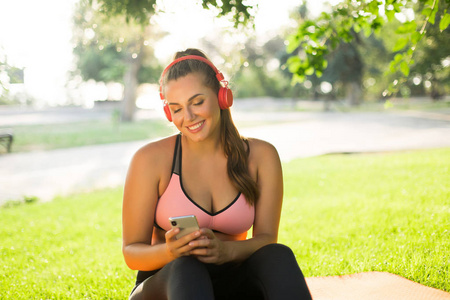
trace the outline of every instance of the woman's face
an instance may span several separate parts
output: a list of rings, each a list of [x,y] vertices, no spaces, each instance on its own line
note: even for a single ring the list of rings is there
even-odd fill
[[[174,124],[182,134],[194,141],[202,141],[210,137],[219,136],[220,118],[220,110],[217,95],[212,89],[203,84],[203,75],[199,73],[190,73],[190,74],[168,82],[165,87],[165,98],[168,103],[172,115],[172,119]]]

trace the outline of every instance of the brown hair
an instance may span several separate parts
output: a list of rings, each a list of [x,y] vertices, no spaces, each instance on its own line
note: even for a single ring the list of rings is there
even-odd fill
[[[248,168],[248,156],[250,150],[248,140],[240,135],[232,119],[231,114],[229,109],[221,109],[220,138],[223,149],[227,157],[227,169],[228,175],[236,189],[244,195],[249,204],[254,205],[259,196],[259,190],[255,181],[251,178]],[[196,72],[204,74],[204,85],[211,88],[217,94],[221,86],[220,82],[217,80],[215,71],[207,64],[199,60],[189,59],[180,62],[174,65],[166,72],[162,82],[163,87],[168,81],[177,79],[192,73]],[[200,50],[196,49],[186,49],[188,50],[177,52],[174,57],[174,60],[187,55],[196,55],[208,59],[206,55]],[[247,150],[243,147],[245,142]]]

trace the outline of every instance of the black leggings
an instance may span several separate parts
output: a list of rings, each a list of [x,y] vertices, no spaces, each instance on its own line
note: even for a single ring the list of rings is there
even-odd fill
[[[192,257],[187,256],[178,258],[157,271],[151,272],[138,272],[137,284],[130,297],[131,300],[146,299],[154,300],[167,299],[183,300],[188,299],[194,300],[229,299],[281,299],[285,300],[294,299],[312,299],[302,273],[290,248],[280,244],[270,244],[258,250],[242,263],[229,263],[221,265],[205,264]],[[144,280],[145,276],[151,276]]]

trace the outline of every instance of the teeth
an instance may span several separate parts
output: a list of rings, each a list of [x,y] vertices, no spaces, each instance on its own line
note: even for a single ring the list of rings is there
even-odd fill
[[[189,130],[194,130],[200,127],[204,122],[205,121],[198,123],[195,125],[187,128],[191,129]]]

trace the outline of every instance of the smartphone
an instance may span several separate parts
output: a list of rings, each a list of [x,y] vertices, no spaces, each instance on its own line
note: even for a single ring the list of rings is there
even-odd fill
[[[171,217],[169,218],[172,228],[179,228],[180,232],[176,235],[177,240],[178,239],[184,236],[197,230],[199,230],[199,226],[195,215],[186,215],[188,216]]]

